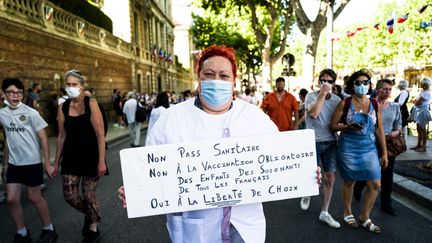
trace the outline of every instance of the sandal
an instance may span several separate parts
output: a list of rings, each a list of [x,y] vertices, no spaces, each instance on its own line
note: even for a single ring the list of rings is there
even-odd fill
[[[417,152],[426,152],[426,147],[420,147],[414,150]]]
[[[381,233],[381,231],[379,227],[377,225],[373,224],[372,220],[370,219],[365,220],[367,221],[361,222],[360,220],[360,222],[362,226],[363,227],[370,231],[370,232],[377,233],[377,234]]]
[[[414,147],[408,148],[411,150],[416,150],[421,147],[416,146]]]
[[[358,228],[359,226],[359,225],[354,216],[353,215],[349,215],[344,217],[344,222],[348,225],[354,228]]]

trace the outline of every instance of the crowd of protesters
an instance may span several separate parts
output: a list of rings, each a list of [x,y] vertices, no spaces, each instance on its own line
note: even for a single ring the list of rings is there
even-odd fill
[[[199,64],[200,83],[196,92],[188,90],[178,94],[166,91],[150,94],[114,89],[112,95],[112,106],[115,116],[114,130],[128,127],[131,138],[131,147],[144,146],[140,141],[141,121],[136,121],[136,110],[140,108],[146,110],[148,125],[146,145],[153,145],[200,140],[209,137],[204,133],[210,129],[223,130],[224,137],[231,135],[223,120],[237,111],[247,115],[240,121],[230,121],[245,135],[249,135],[301,129],[314,129],[317,163],[323,170],[322,205],[318,220],[333,228],[341,228],[340,222],[334,219],[329,212],[337,171],[342,178],[343,222],[350,227],[362,227],[374,233],[380,233],[382,229],[371,220],[370,214],[381,188],[381,210],[396,217],[396,212],[391,204],[392,178],[395,159],[387,156],[385,136],[397,136],[405,131],[409,121],[415,121],[419,135],[417,145],[412,149],[418,152],[426,151],[427,136],[426,127],[431,119],[429,108],[432,98],[430,87],[432,81],[429,77],[421,80],[422,91],[414,101],[414,106],[410,114],[407,107],[409,100],[408,81],[401,80],[398,86],[400,93],[393,103],[390,98],[394,80],[384,79],[379,80],[373,93],[370,73],[364,70],[357,71],[345,78],[343,86],[336,84],[337,75],[332,69],[325,69],[320,72],[312,90],[303,89],[297,94],[285,89],[285,79],[280,77],[275,80],[276,90],[263,95],[255,87],[247,88],[240,94],[233,91],[236,69],[233,48],[214,46],[205,50]],[[84,76],[77,70],[69,70],[65,75],[65,86],[56,102],[58,106],[57,117],[58,132],[55,161],[51,164],[45,127],[49,126],[40,115],[39,94],[42,90],[40,84],[34,84],[28,92],[27,100],[24,104],[24,83],[19,79],[7,78],[2,81],[2,108],[0,112],[0,122],[7,139],[5,143],[2,176],[6,180],[7,202],[17,230],[13,242],[32,242],[31,235],[24,222],[23,209],[21,205],[21,189],[23,185],[28,187],[28,197],[35,206],[42,222],[42,228],[38,242],[54,242],[58,237],[49,212],[48,204],[42,196],[43,169],[50,179],[61,173],[64,200],[84,216],[82,232],[84,242],[94,242],[100,240],[98,225],[102,218],[99,208],[96,192],[100,177],[109,175],[105,157],[107,147],[105,137],[108,128],[104,108],[96,101],[94,91],[86,88]],[[170,228],[171,239],[175,242],[188,238],[193,241],[196,234],[206,233],[207,241],[260,242],[265,240],[265,219],[261,203],[247,205],[219,208],[166,216],[171,224],[180,217],[200,217],[214,221],[211,230],[202,228],[203,232],[193,232],[186,229],[180,233],[177,228]],[[357,200],[363,199],[363,205],[359,216],[353,215],[351,204],[353,196]],[[303,197],[300,201],[301,209],[308,210],[311,198]],[[119,188],[119,196],[125,204],[124,189]],[[191,132],[206,123],[200,134]],[[26,150],[20,149],[19,144],[27,144]],[[321,170],[317,169],[318,183],[321,177]],[[231,215],[226,225],[226,212]],[[260,220],[251,222],[250,217]],[[182,139],[175,140],[176,135]]]

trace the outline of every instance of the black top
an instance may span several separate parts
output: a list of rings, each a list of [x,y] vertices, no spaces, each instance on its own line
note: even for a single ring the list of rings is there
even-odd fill
[[[65,175],[88,176],[97,176],[97,172],[99,157],[97,137],[92,125],[91,121],[90,98],[85,96],[84,101],[85,108],[84,114],[76,116],[69,116],[70,99],[64,102],[62,109],[65,118],[64,127],[66,132],[66,136],[62,152],[61,173]]]
[[[402,120],[402,127],[403,127],[407,126],[408,122],[409,112],[407,107],[407,103],[409,99],[409,92],[407,91],[408,92],[408,96],[405,100],[404,102],[400,107],[401,114]],[[400,93],[395,99],[394,102],[399,102],[400,97]]]

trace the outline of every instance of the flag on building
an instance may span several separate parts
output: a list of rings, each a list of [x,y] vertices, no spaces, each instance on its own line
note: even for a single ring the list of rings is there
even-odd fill
[[[169,53],[167,59],[170,64],[174,63],[173,62],[171,53]]]
[[[162,59],[163,59],[164,56],[164,52],[162,48],[160,48],[159,51],[159,58]]]
[[[408,18],[409,13],[407,13],[403,15],[399,17],[398,16],[397,23],[401,23],[405,22]]]
[[[156,44],[153,48],[152,56],[153,55],[155,58],[157,55],[157,49]]]

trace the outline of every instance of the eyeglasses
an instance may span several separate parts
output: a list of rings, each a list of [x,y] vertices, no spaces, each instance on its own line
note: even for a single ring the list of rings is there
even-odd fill
[[[336,81],[332,80],[327,80],[324,79],[320,80],[320,83],[325,83],[326,82],[330,84],[332,84]]]
[[[369,80],[355,80],[354,83],[354,85],[358,86],[362,84],[364,85],[368,85],[372,82]]]
[[[17,97],[23,96],[23,91],[18,91],[6,90],[5,93],[9,96],[19,96]]]

